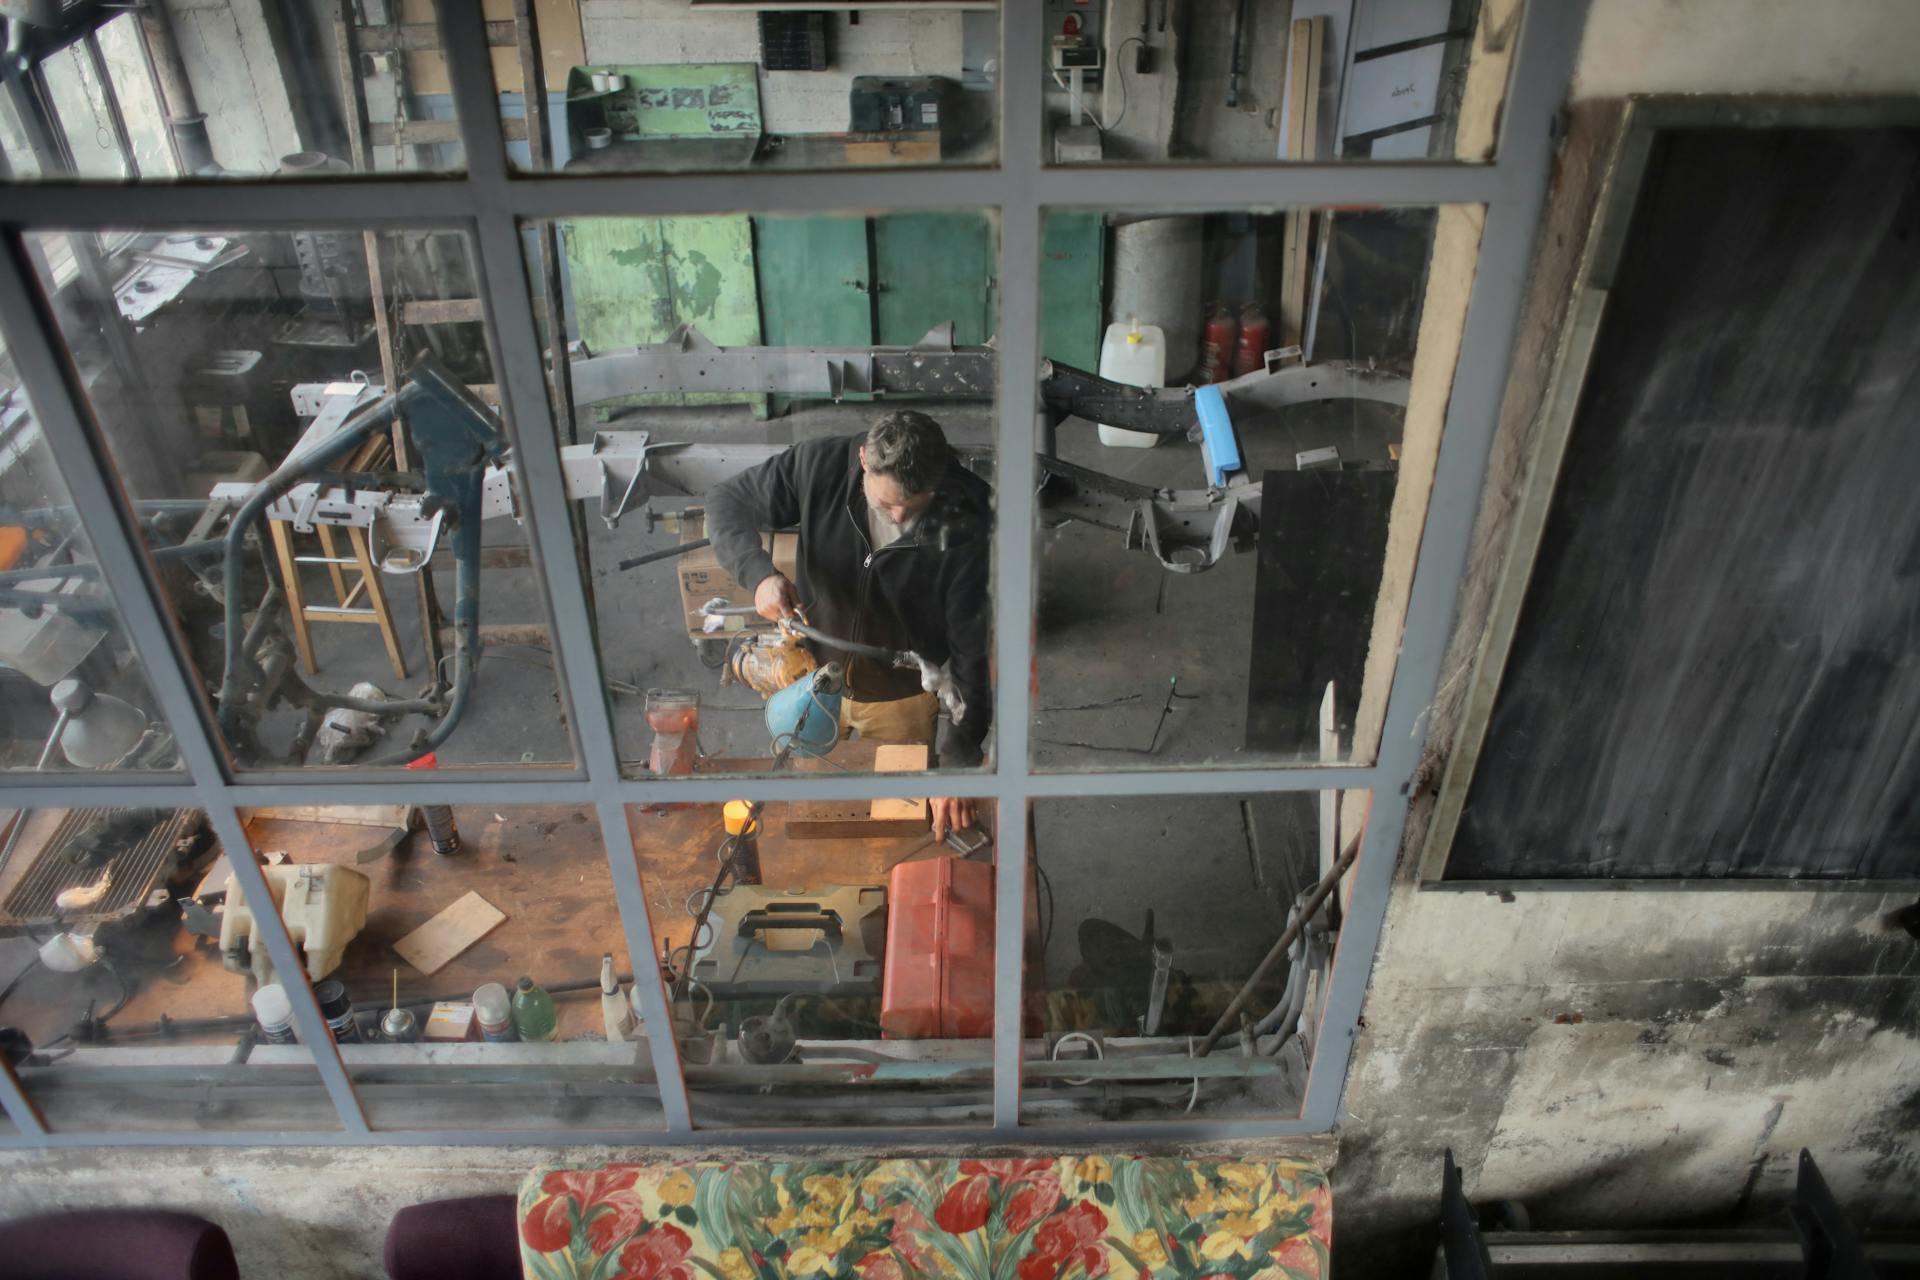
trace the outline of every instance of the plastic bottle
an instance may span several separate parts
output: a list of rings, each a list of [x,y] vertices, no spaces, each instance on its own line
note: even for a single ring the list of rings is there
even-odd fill
[[[510,999],[506,990],[500,983],[486,983],[476,989],[473,998],[473,1005],[483,1040],[491,1042],[511,1042],[517,1040]]]
[[[1162,387],[1165,382],[1166,343],[1162,329],[1153,325],[1141,325],[1131,319],[1127,322],[1108,325],[1102,344],[1099,375],[1109,380],[1139,387]],[[1151,447],[1159,442],[1160,435],[1100,424],[1097,432],[1103,444],[1116,447]]]
[[[603,1027],[608,1041],[617,1043],[633,1039],[636,1030],[632,1003],[616,981],[611,953],[604,953],[600,974]]]
[[[525,975],[518,979],[516,990],[512,998],[512,1022],[520,1041],[548,1041],[555,1038],[557,1021],[554,1006],[550,995]]]
[[[279,983],[262,985],[254,993],[251,1000],[264,1043],[291,1044],[296,1042],[291,1005],[284,989]]]

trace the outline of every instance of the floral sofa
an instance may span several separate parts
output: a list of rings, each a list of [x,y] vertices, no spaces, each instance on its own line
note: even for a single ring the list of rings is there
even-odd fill
[[[523,1183],[518,1202],[520,1253],[528,1280],[1098,1280],[1315,1280],[1329,1273],[1331,1197],[1324,1172],[1307,1162],[1204,1161],[1090,1155],[1047,1159],[613,1164],[539,1167]]]

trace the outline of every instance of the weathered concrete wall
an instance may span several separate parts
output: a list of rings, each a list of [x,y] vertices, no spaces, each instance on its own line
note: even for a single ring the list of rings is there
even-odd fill
[[[302,149],[292,109],[259,0],[164,0],[200,111],[207,115],[207,126],[216,160],[229,171],[239,174],[267,174],[277,169],[280,157]]]
[[[1749,1221],[1778,1211],[1800,1147],[1812,1148],[1839,1196],[1869,1224],[1920,1225],[1920,946],[1885,917],[1908,900],[1871,893],[1770,891],[1525,893],[1514,899],[1414,889],[1411,880],[1508,539],[1514,507],[1623,94],[1637,92],[1914,92],[1920,73],[1898,49],[1911,48],[1920,11],[1892,0],[1825,5],[1814,24],[1800,4],[1608,0],[1593,7],[1535,269],[1425,762],[1386,927],[1346,1093],[1335,1182],[1339,1257],[1361,1274],[1402,1273],[1432,1251],[1442,1151],[1453,1148],[1476,1200],[1521,1199],[1544,1228]]]
[[[952,11],[912,14],[863,11],[856,25],[843,13],[831,14],[832,66],[825,72],[761,72],[762,113],[769,133],[843,132],[848,126],[848,92],[853,77],[866,74],[962,76],[962,14]],[[756,14],[690,10],[684,0],[582,0],[581,13],[587,56],[591,62],[669,63],[674,62],[757,62],[760,54]]]

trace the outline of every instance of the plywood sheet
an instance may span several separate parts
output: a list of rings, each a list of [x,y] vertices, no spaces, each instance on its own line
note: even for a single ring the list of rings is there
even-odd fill
[[[504,921],[507,916],[477,893],[470,891],[452,905],[394,944],[394,951],[422,973],[432,974]]]
[[[886,744],[877,747],[874,768],[878,773],[910,772],[926,772],[930,754],[926,745]],[[869,816],[876,821],[910,821],[917,824],[926,823],[928,816],[928,802],[924,799],[885,798],[870,801]]]

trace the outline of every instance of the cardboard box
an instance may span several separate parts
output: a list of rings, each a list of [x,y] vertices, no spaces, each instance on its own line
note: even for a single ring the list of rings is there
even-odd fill
[[[772,625],[756,617],[733,616],[726,619],[726,628],[712,633],[705,632],[699,610],[711,599],[724,597],[730,605],[749,606],[753,603],[753,589],[740,586],[719,562],[710,546],[681,556],[676,563],[681,601],[689,636],[695,640],[727,636],[743,629],[764,629]],[[797,574],[797,535],[792,533],[770,534],[762,533],[762,543],[772,551],[777,570],[791,579]],[[686,518],[681,521],[680,537],[683,544],[704,537],[704,521],[698,518]]]

